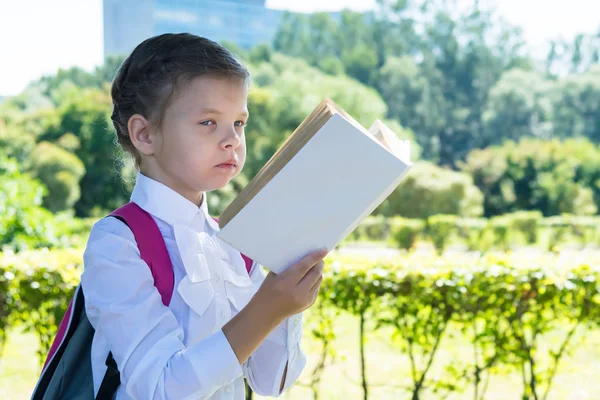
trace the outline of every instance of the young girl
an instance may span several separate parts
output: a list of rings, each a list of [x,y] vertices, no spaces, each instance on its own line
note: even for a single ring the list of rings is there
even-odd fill
[[[142,259],[131,230],[117,218],[104,218],[94,225],[84,255],[85,268],[81,280],[87,314],[95,331],[91,354],[95,394],[107,369],[105,362],[110,351],[121,373],[116,399],[245,399],[244,376],[255,393],[277,397],[297,380],[306,363],[300,344],[302,329],[302,312],[314,303],[322,280],[324,250],[311,254],[281,274],[264,276],[260,266],[255,264],[248,275],[240,253],[216,238],[218,226],[208,214],[206,192],[224,187],[243,167],[246,154],[244,130],[248,117],[247,96],[249,73],[225,48],[209,40],[188,34],[165,34],[142,42],[123,63],[112,85],[113,119],[119,144],[135,158],[139,171],[131,200],[151,215],[159,227],[173,265],[175,285],[169,307],[163,305],[148,266]]]

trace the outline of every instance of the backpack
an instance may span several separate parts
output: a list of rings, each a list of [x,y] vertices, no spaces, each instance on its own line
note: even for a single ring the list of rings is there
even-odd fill
[[[32,395],[31,400],[57,400],[61,399],[80,400],[94,399],[94,392],[91,359],[91,348],[94,331],[87,317],[84,304],[85,298],[80,284],[79,284],[61,322],[47,357],[40,377]],[[130,202],[109,214],[125,223],[133,232],[142,259],[148,264],[154,279],[154,284],[161,296],[163,304],[169,305],[172,295],[174,283],[174,277],[172,265],[166,246],[157,225],[151,216],[134,203]],[[111,352],[106,361],[107,369],[96,398],[98,400],[111,400],[120,384],[120,375]],[[254,261],[242,254],[248,274]]]

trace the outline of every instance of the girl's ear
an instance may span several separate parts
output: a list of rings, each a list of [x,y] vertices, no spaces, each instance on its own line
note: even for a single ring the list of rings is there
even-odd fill
[[[154,154],[153,143],[151,133],[151,125],[145,117],[139,114],[133,114],[128,121],[128,130],[131,142],[139,152],[145,155],[150,155]]]

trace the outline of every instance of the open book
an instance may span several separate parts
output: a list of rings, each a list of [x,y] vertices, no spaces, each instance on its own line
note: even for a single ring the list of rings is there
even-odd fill
[[[411,166],[409,141],[401,140],[380,121],[376,121],[368,131],[332,101],[327,98],[305,119],[221,215],[219,238],[249,257],[276,273],[280,273],[312,251],[321,248],[333,249],[347,236],[392,193]]]

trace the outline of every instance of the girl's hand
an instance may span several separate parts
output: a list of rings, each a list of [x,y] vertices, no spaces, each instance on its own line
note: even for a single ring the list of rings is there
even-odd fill
[[[324,266],[323,259],[327,253],[325,249],[310,254],[280,274],[269,273],[256,293],[247,306],[225,325],[222,329],[241,365],[245,362],[272,330],[276,328],[285,318],[303,311],[310,307],[316,300],[322,279],[322,274]]]
[[[324,267],[323,259],[327,254],[328,250],[318,250],[308,255],[279,275],[269,272],[255,296],[255,300],[260,301],[264,307],[273,312],[276,317],[283,318],[299,313],[307,309],[315,303],[323,277],[322,275]]]

